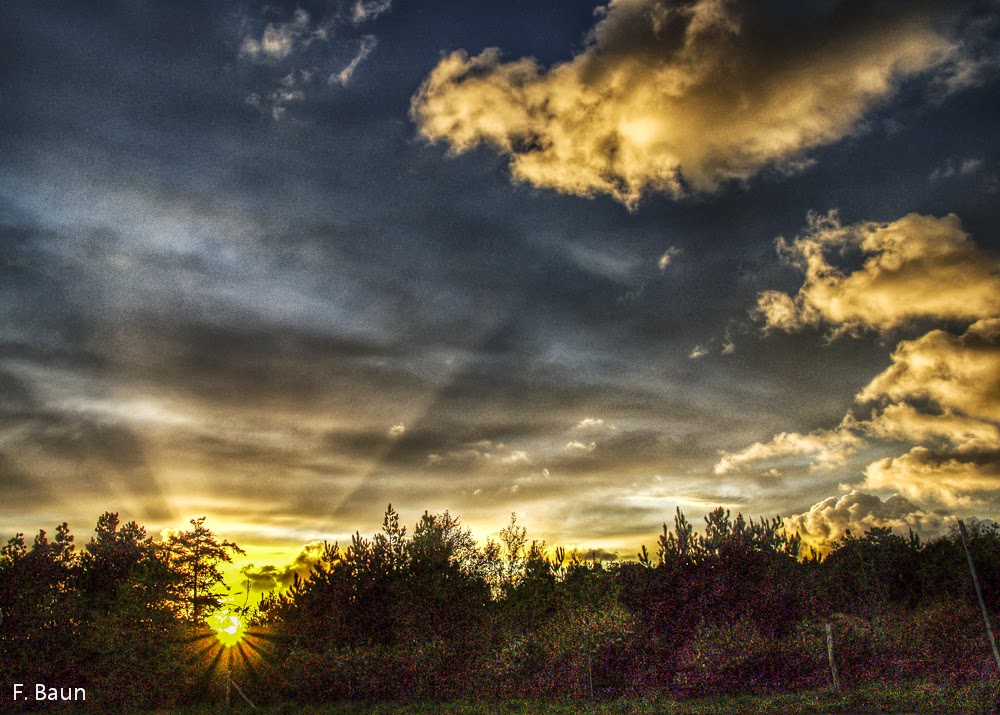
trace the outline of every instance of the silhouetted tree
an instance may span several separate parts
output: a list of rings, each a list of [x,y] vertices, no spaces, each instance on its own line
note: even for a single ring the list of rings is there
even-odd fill
[[[74,672],[78,665],[78,654],[75,648],[83,627],[82,610],[76,583],[79,561],[68,525],[62,522],[56,529],[55,539],[50,539],[45,530],[40,530],[28,548],[22,534],[16,534],[0,552],[0,608],[4,615],[0,631],[0,659],[6,672],[30,682],[53,682]]]
[[[892,533],[891,529],[877,526],[859,537],[848,532],[836,545],[824,562],[823,568],[828,586],[831,609],[836,611],[869,617],[884,614],[891,608],[913,607],[920,597],[919,558],[923,546],[918,539],[908,539]]]
[[[190,520],[193,529],[171,535],[167,543],[170,567],[180,576],[180,592],[179,599],[183,611],[193,623],[199,623],[199,617],[206,608],[219,608],[222,598],[213,589],[220,585],[228,590],[219,567],[219,563],[232,561],[231,552],[241,554],[245,553],[238,545],[227,540],[219,542],[213,532],[204,525],[205,517]]]
[[[500,543],[503,548],[504,567],[502,588],[506,591],[516,586],[522,578],[525,565],[527,537],[527,528],[517,526],[517,514],[512,512],[510,522],[500,533]]]
[[[145,529],[133,521],[120,526],[118,513],[106,512],[100,516],[95,528],[95,534],[86,546],[80,560],[81,573],[79,581],[81,589],[92,601],[100,602],[106,605],[113,600],[121,588],[130,578],[142,562],[149,557],[154,548],[152,540],[146,535]]]
[[[118,514],[107,512],[99,518],[92,538],[81,557],[79,581],[87,625],[81,632],[75,649],[90,666],[85,671],[88,689],[103,707],[168,706],[182,693],[191,674],[180,651],[180,624],[174,614],[179,575],[170,569],[168,552],[146,535],[145,529],[133,521],[120,526]]]

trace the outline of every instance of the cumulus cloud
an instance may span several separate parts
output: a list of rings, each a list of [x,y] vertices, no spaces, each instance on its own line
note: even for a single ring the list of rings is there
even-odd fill
[[[716,192],[725,182],[746,180],[768,167],[791,173],[809,164],[808,150],[837,141],[856,131],[869,113],[893,95],[903,81],[924,74],[955,76],[971,61],[950,16],[934,17],[934,6],[904,3],[854,4],[848,9],[835,5],[836,19],[819,12],[797,27],[786,26],[746,0],[702,0],[680,3],[663,0],[613,0],[603,8],[582,52],[570,60],[545,69],[529,57],[504,62],[498,49],[492,47],[475,56],[457,50],[439,61],[413,98],[411,114],[423,138],[446,142],[458,154],[483,143],[509,157],[513,179],[579,196],[607,194],[634,209],[645,191],[659,191],[675,196]]]
[[[903,456],[882,459],[868,466],[865,471],[865,479],[861,486],[868,489],[890,489],[916,500],[938,503],[950,508],[975,506],[987,495],[1000,489],[1000,453],[995,452],[981,456],[977,459],[960,458],[936,452],[919,445]]]
[[[857,419],[849,412],[835,434],[848,430],[856,442],[846,444],[847,452],[857,449],[861,437],[907,444],[910,450],[898,456],[881,458],[866,467],[858,489],[894,492],[915,503],[950,509],[981,505],[1000,488],[1000,316],[1000,262],[997,257],[974,246],[955,215],[939,218],[913,214],[887,224],[862,223],[844,227],[834,213],[811,217],[808,232],[791,243],[779,241],[779,251],[806,274],[804,284],[795,296],[775,292],[763,293],[758,307],[769,328],[792,330],[808,325],[831,325],[835,333],[890,329],[916,318],[967,322],[968,327],[960,334],[938,329],[895,345],[890,364],[857,393],[855,402],[870,409],[868,419]],[[785,454],[816,452],[818,466],[824,462],[821,441],[803,443],[800,435],[782,433],[766,444],[759,443],[733,454],[726,454],[715,469],[721,475],[741,464]],[[842,270],[829,262],[832,253],[857,266],[853,271]]]
[[[699,359],[708,355],[710,350],[705,346],[699,344],[694,347],[691,352],[688,356],[691,359]]]
[[[567,443],[565,449],[573,451],[580,451],[590,453],[595,451],[597,447],[596,442],[584,443],[577,441],[572,441]]]
[[[292,585],[296,574],[303,579],[309,576],[314,566],[322,557],[326,547],[324,542],[317,541],[305,545],[291,563],[280,566],[268,564],[259,567],[253,564],[246,565],[240,571],[244,579],[249,581],[253,590],[265,591],[280,590],[286,589]]]
[[[889,404],[882,410],[873,412],[870,420],[860,423],[868,434],[876,438],[922,444],[941,444],[960,453],[969,453],[987,450],[1000,449],[1000,427],[993,423],[968,417],[949,410],[931,413],[919,410],[910,404]]]
[[[864,441],[851,431],[852,425],[851,420],[846,419],[837,430],[822,430],[807,434],[782,432],[766,443],[758,442],[735,453],[725,453],[714,467],[714,474],[722,475],[735,471],[749,463],[778,460],[791,457],[806,456],[811,457],[813,469],[831,469],[845,464],[850,457],[854,455]]]
[[[877,439],[907,443],[912,449],[901,456],[884,458],[866,466],[859,489],[894,491],[916,502],[949,508],[974,507],[1000,488],[1000,319],[979,320],[958,336],[937,329],[915,340],[900,342],[892,356],[892,364],[857,394],[857,401],[874,405],[869,419],[857,420],[849,414],[837,431],[804,435],[782,433],[766,444],[757,443],[737,453],[726,454],[715,467],[716,474],[724,474],[745,464],[795,454],[815,454],[814,466],[839,466],[864,443],[857,434]],[[847,442],[837,441],[846,434]]]
[[[943,530],[943,516],[921,509],[903,496],[895,495],[883,500],[875,495],[855,490],[840,497],[832,496],[812,506],[808,512],[790,517],[786,522],[786,527],[791,531],[797,531],[806,543],[821,550],[827,550],[849,530],[856,536],[860,536],[870,529],[886,527],[903,530],[912,529],[927,536],[934,535]]]
[[[835,211],[823,216],[809,215],[807,232],[790,243],[779,238],[777,248],[784,259],[800,268],[806,275],[802,286],[794,296],[772,290],[762,293],[756,310],[768,329],[792,331],[808,326],[829,325],[835,334],[865,330],[884,331],[918,318],[971,320],[1000,313],[1000,259],[974,245],[956,216],[937,217],[911,214],[888,224],[865,222],[843,227]],[[860,254],[864,263],[854,271],[843,270],[830,261],[833,253],[842,257]]]
[[[937,329],[915,340],[901,342],[893,353],[892,364],[859,393],[858,401],[875,401],[879,404],[864,428],[873,436],[906,441],[918,445],[902,456],[882,459],[866,467],[863,488],[892,489],[914,499],[955,508],[975,505],[1000,486],[1000,319],[994,318],[975,322],[960,336]]]
[[[956,411],[969,417],[996,422],[1000,421],[1000,317],[976,321],[961,335],[957,336],[941,330],[934,330],[915,340],[899,342],[892,356],[892,364],[868,384],[857,396],[861,401],[887,399],[896,402],[912,400],[928,400],[945,410]]]

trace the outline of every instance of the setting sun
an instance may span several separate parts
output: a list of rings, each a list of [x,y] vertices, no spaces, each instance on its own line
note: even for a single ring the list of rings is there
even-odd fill
[[[226,647],[232,647],[238,644],[244,637],[246,630],[245,624],[236,614],[228,610],[224,610],[208,618],[208,622],[214,631],[219,642]]]

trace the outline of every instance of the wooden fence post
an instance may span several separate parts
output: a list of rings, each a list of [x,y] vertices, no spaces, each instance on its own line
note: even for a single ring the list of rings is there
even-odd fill
[[[833,686],[835,690],[839,691],[840,687],[839,680],[834,658],[833,638],[832,623],[828,622],[825,625],[826,639],[829,663]]]
[[[985,627],[995,661],[1000,671],[1000,654],[993,634],[991,625],[974,565],[968,545],[968,539],[966,529],[962,519],[957,519],[962,542],[968,562],[972,579],[984,621]]]

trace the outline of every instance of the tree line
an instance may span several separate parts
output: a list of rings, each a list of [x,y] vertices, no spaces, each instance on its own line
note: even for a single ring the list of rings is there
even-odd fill
[[[824,624],[833,624],[836,665],[845,684],[921,677],[959,681],[991,677],[992,660],[958,532],[927,541],[877,528],[860,535],[846,534],[825,556],[803,548],[798,535],[787,533],[781,518],[753,520],[718,508],[696,530],[679,509],[650,552],[645,545],[633,561],[602,562],[532,540],[514,516],[497,538],[478,545],[467,528],[448,513],[423,515],[410,533],[390,505],[380,532],[368,538],[356,532],[348,545],[327,544],[310,575],[240,611],[249,626],[244,640],[227,649],[207,634],[203,619],[222,603],[220,564],[241,551],[236,544],[218,539],[199,518],[186,530],[156,543],[134,522],[121,525],[115,513],[101,516],[93,538],[78,553],[66,523],[58,526],[53,540],[42,530],[30,545],[18,534],[0,552],[0,652],[7,680],[83,686],[95,703],[159,707],[220,698],[223,679],[230,678],[256,702],[537,697],[604,697],[666,692],[677,694],[784,691],[824,686],[830,677]],[[1000,595],[1000,528],[992,522],[972,522],[968,542],[990,613],[996,614]]]

